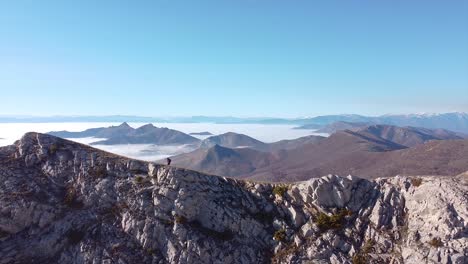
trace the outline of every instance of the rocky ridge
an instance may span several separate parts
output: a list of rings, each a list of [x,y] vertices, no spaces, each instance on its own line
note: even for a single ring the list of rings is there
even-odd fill
[[[193,144],[199,144],[200,140],[182,132],[164,127],[156,127],[150,123],[134,129],[125,122],[118,126],[94,128],[79,132],[59,131],[54,131],[47,133],[47,134],[64,138],[82,138],[86,137],[103,138],[105,139],[93,142],[92,145],[107,145],[130,144],[145,144],[168,145]]]
[[[37,133],[28,133],[14,145],[0,148],[0,263],[274,263],[468,263],[468,174],[452,177],[432,177],[428,176],[383,178],[371,181],[351,176],[341,177],[333,175],[291,184],[277,184],[243,181],[202,174],[198,172],[125,158],[76,143]]]

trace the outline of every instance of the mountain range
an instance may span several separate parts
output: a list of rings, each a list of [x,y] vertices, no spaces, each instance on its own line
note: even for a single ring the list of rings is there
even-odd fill
[[[207,150],[201,149],[188,153],[172,157],[173,165],[198,170],[208,173],[266,181],[291,181],[304,180],[314,177],[319,177],[328,173],[334,173],[342,175],[355,174],[370,178],[410,173],[415,175],[422,174],[455,175],[468,169],[468,142],[456,133],[444,130],[433,130],[410,127],[404,128],[385,125],[371,125],[355,130],[349,130],[339,131],[326,138],[314,136],[268,144],[259,144],[256,140],[257,148],[228,148],[234,145],[215,146]],[[236,135],[230,134],[231,138]]]
[[[371,125],[370,123],[362,122],[354,122],[338,121],[321,127],[315,132],[319,133],[323,133],[332,134],[338,131],[359,129],[366,126]],[[308,125],[305,125],[297,128],[295,129],[308,129]]]
[[[375,116],[351,115],[327,115],[314,117],[298,118],[249,118],[197,116],[187,117],[158,118],[154,117],[126,116],[61,116],[45,117],[23,116],[0,116],[0,122],[7,123],[30,122],[35,123],[39,122],[43,123],[48,122],[136,122],[163,123],[207,123],[230,124],[284,124],[304,126],[308,129],[318,129],[323,126],[340,121],[356,123],[355,122],[401,126],[423,127],[432,129],[441,128],[457,132],[468,133],[468,113],[463,113],[456,112],[452,113],[428,114],[389,115]]]
[[[301,121],[307,130],[307,125],[312,126],[320,125],[324,126],[340,121],[356,123],[381,124],[399,126],[403,127],[405,126],[420,127],[432,129],[445,129],[456,132],[468,133],[468,113],[445,113],[443,114],[420,114],[398,115],[386,115],[374,117],[355,115],[332,115],[315,117],[301,120]]]
[[[202,141],[200,145],[201,148],[209,148],[218,145],[230,148],[249,148],[259,150],[267,150],[269,145],[265,143],[246,135],[230,132],[223,134],[209,137]]]
[[[352,176],[343,177],[332,175],[290,184],[279,184],[247,181],[207,175],[199,172],[130,159],[46,134],[28,133],[13,145],[0,148],[0,264],[21,263],[172,263],[464,263],[468,263],[468,211],[467,207],[468,173],[453,176],[427,175],[405,176],[368,180]],[[421,148],[452,166],[456,160],[445,156],[447,151],[464,144],[461,140],[440,140],[418,145],[414,148],[376,153],[391,153]],[[369,145],[386,146],[384,139],[375,143],[359,143],[363,139],[348,133],[349,140],[358,142],[364,150]],[[448,148],[440,148],[446,142],[452,142]],[[439,148],[440,153],[431,152],[430,148]],[[326,144],[325,139],[316,144]]]
[[[325,173],[336,173],[342,175],[359,175],[366,178],[385,177],[402,174],[407,175],[421,174],[454,175],[468,170],[468,140],[434,140],[409,148],[384,140],[375,141],[355,132],[343,131],[335,134],[320,143],[308,145],[292,150],[285,154],[284,158],[267,167],[259,168],[245,177],[258,180],[279,181],[293,181],[304,180],[314,177],[319,177]]]
[[[200,148],[192,152],[171,157],[172,163],[174,166],[191,169],[204,172],[210,174],[232,177],[238,177],[241,175],[246,175],[253,172],[256,168],[268,166],[273,162],[280,159],[275,153],[264,152],[249,148],[230,148],[221,146],[217,144],[209,148]],[[165,161],[159,161],[162,163]]]
[[[438,140],[459,139],[463,139],[461,134],[446,130],[442,129],[435,129],[433,130],[424,128],[408,127],[401,127],[385,125],[372,125],[359,128],[355,127],[355,128],[348,131],[353,131],[362,136],[367,137],[376,137],[382,139],[388,140],[395,143],[408,147],[418,145],[430,140]]]
[[[184,133],[166,128],[158,128],[150,124],[134,129],[126,123],[106,128],[94,128],[79,132],[58,131],[49,134],[67,138],[92,137],[105,139],[91,144],[97,145],[136,144],[174,145],[191,144],[195,151],[171,157],[173,165],[218,175],[267,181],[298,181],[333,173],[342,175],[357,174],[363,177],[379,177],[410,173],[415,175],[424,174],[452,175],[468,170],[466,142],[464,134],[441,129],[432,129],[412,127],[400,127],[388,125],[367,125],[367,123],[352,123],[339,121],[326,126],[327,131],[336,131],[330,137],[308,136],[292,140],[284,140],[272,143],[265,143],[246,135],[231,132],[213,136],[200,140]],[[159,163],[166,163],[165,159]]]
[[[105,139],[90,144],[95,145],[139,144],[173,145],[192,144],[202,148],[209,148],[216,145],[231,148],[249,148],[261,151],[270,151],[295,148],[301,145],[316,142],[325,138],[324,137],[311,135],[291,140],[283,140],[272,143],[265,143],[246,135],[230,132],[218,135],[213,135],[208,132],[196,133],[196,135],[212,135],[203,140],[200,140],[196,138],[179,131],[166,128],[159,128],[149,124],[140,127],[135,129],[128,125],[129,124],[125,122],[118,126],[114,126],[88,129],[80,132],[58,131],[48,132],[48,134],[63,138],[81,138],[92,137]]]
[[[176,166],[205,172],[206,173],[233,177],[237,177],[254,172],[258,168],[265,167],[283,158],[286,150],[297,148],[305,144],[309,144],[316,143],[326,138],[319,136],[307,136],[292,140],[284,140],[272,143],[265,143],[254,139],[245,135],[233,133],[232,132],[203,140],[200,148],[192,152],[171,157],[172,164]],[[165,163],[162,159],[159,163]]]
[[[351,122],[339,121],[324,126],[314,132],[317,133],[321,133],[332,134],[338,131],[349,130],[358,130],[375,124],[377,128],[379,124],[364,122]],[[437,138],[438,137],[444,138],[448,136],[449,133],[452,136],[464,138],[468,136],[468,134],[457,132],[455,132],[444,129],[436,128],[438,129],[426,129],[422,127],[418,127],[404,126],[403,129],[408,129],[412,130],[417,133],[422,134],[428,134],[428,136]],[[295,128],[297,129],[307,129],[307,125],[300,127]],[[395,129],[399,127],[395,126],[388,126],[388,128],[392,128]]]
[[[151,124],[148,124],[135,129],[130,126],[125,122],[118,126],[115,126],[89,129],[81,132],[55,131],[47,133],[48,134],[64,138],[82,138],[86,137],[105,138],[105,140],[98,141],[91,144],[98,145],[134,144],[145,144],[168,145],[193,144],[197,144],[200,140],[192,136],[176,130],[165,128],[160,128],[156,127]]]

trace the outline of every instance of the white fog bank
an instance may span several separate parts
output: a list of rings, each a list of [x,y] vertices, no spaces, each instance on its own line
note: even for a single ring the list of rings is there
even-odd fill
[[[311,130],[304,130],[292,129],[296,126],[290,125],[271,125],[249,124],[222,124],[200,123],[152,123],[158,127],[166,127],[188,133],[204,131],[208,131],[215,135],[230,132],[245,134],[264,142],[269,143],[285,139],[293,139],[309,135],[318,135]],[[23,136],[26,132],[38,132],[42,133],[65,130],[70,131],[82,131],[90,128],[114,126],[120,125],[120,123],[0,123],[0,146],[12,144]],[[110,152],[133,158],[151,161],[159,160],[171,156],[189,152],[194,150],[194,146],[190,145],[165,146],[161,146],[150,144],[129,144],[127,145],[92,145],[94,147]],[[102,140],[101,138],[90,138],[68,139],[85,144],[90,144]],[[137,128],[147,123],[129,123],[130,126]],[[206,136],[193,136],[202,139],[208,138]],[[325,133],[320,135],[327,136]]]

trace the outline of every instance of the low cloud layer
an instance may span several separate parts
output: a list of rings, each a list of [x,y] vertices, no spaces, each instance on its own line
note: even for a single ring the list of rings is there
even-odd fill
[[[118,145],[91,145],[94,147],[106,151],[128,157],[149,161],[154,161],[163,159],[168,157],[185,153],[190,152],[196,149],[196,146],[192,145],[180,145],[170,146],[166,145],[162,146],[151,144],[120,144]],[[73,141],[85,144],[90,144],[94,142],[100,141],[106,139],[100,138],[77,138],[75,139],[68,139]]]
[[[293,139],[304,136],[315,134],[310,130],[301,130],[293,129],[294,126],[288,125],[270,125],[248,124],[221,124],[199,123],[152,123],[158,127],[166,127],[188,133],[204,131],[208,131],[216,135],[228,132],[234,132],[248,135],[257,139],[268,143],[286,139]],[[119,125],[119,123],[0,123],[0,146],[12,144],[23,136],[26,132],[38,132],[42,133],[65,130],[70,131],[82,131],[90,128],[114,126]],[[93,147],[124,156],[149,161],[161,160],[167,157],[189,152],[195,150],[195,145],[160,146],[151,144],[126,144],[124,145],[93,145]],[[89,144],[105,139],[101,138],[78,138],[80,139],[69,139],[84,144]],[[141,127],[145,123],[129,123],[134,128]],[[204,139],[209,136],[194,136],[200,139]]]

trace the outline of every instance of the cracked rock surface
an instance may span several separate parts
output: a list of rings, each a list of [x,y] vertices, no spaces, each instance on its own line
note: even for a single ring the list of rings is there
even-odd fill
[[[275,184],[252,182],[207,175],[198,172],[129,159],[51,136],[35,133],[28,133],[14,145],[0,148],[0,264],[13,263],[277,263],[468,263],[468,174],[452,177],[421,176],[384,178],[371,181],[352,176],[342,177],[332,175],[291,184]]]

